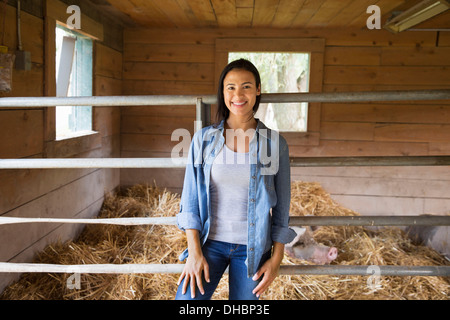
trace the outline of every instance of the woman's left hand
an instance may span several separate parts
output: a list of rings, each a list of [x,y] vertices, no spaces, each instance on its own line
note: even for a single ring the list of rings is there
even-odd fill
[[[273,258],[268,259],[252,278],[255,281],[262,277],[261,281],[256,287],[253,292],[258,298],[270,285],[273,281],[278,275],[279,268],[280,264],[276,262]]]
[[[284,252],[284,244],[279,243],[275,242],[273,249],[272,257],[266,261],[263,265],[255,274],[252,279],[255,281],[262,277],[261,281],[255,288],[252,293],[259,297],[270,285],[273,281],[278,275],[279,270],[281,262],[283,258]]]

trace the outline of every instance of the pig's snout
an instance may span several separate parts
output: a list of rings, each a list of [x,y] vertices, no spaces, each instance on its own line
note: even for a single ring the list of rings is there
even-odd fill
[[[336,259],[337,257],[338,251],[335,247],[331,247],[329,251],[328,250],[327,258],[328,262],[330,262]]]

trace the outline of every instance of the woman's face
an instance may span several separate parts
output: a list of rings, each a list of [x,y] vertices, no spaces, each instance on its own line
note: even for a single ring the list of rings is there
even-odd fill
[[[260,95],[260,86],[256,87],[256,81],[254,75],[249,71],[241,69],[234,69],[229,71],[223,81],[223,87],[224,101],[231,114],[229,115],[240,116],[253,116],[253,108],[256,101],[256,97]]]

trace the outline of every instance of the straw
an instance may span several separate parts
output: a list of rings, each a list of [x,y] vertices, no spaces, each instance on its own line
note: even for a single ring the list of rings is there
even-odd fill
[[[87,225],[77,240],[52,244],[39,253],[34,262],[39,263],[71,264],[132,263],[154,263],[165,264],[180,263],[178,256],[186,246],[185,235],[175,226],[152,225],[132,226],[102,225]],[[381,276],[376,283],[367,276],[295,276],[286,275],[277,277],[261,299],[303,299],[312,300],[335,299],[427,299],[440,300],[449,298],[450,282],[448,278],[438,277],[391,277]],[[125,300],[151,299],[160,300],[174,299],[177,288],[176,283],[179,275],[171,274],[80,274],[80,289],[71,289],[66,285],[70,274],[22,274],[20,279],[6,288],[0,298],[38,300],[46,299]],[[331,264],[352,265],[450,265],[449,261],[431,248],[416,245],[398,228],[384,228],[376,231],[361,227],[332,227],[324,226],[315,231],[314,238],[319,243],[338,248],[338,258]],[[180,195],[153,186],[139,185],[127,189],[123,194],[106,197],[99,218],[175,216],[179,210]],[[291,215],[359,215],[355,212],[338,205],[319,184],[297,181],[292,183]],[[224,275],[212,299],[228,299],[228,276]],[[314,264],[309,262],[291,258],[285,255],[282,264]]]

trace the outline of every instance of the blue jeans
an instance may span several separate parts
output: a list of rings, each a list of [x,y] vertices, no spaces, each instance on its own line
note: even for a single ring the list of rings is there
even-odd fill
[[[203,254],[209,266],[210,278],[210,283],[206,282],[203,276],[203,286],[205,294],[201,294],[197,286],[194,299],[191,298],[191,292],[188,284],[186,292],[183,296],[182,291],[184,280],[179,285],[175,299],[178,300],[210,300],[225,270],[229,265],[229,300],[258,300],[255,294],[252,293],[253,289],[258,285],[261,279],[254,281],[251,277],[247,277],[247,267],[245,263],[247,256],[247,246],[212,240],[207,240],[202,249]],[[258,270],[270,257],[272,252],[268,251],[263,256],[259,264]]]

